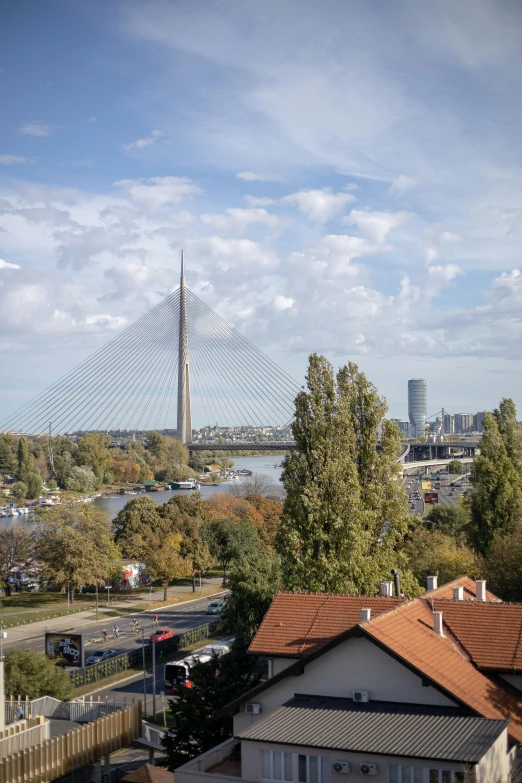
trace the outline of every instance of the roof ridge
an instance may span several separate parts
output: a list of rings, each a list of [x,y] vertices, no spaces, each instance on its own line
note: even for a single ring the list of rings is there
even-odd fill
[[[356,593],[345,593],[317,592],[294,590],[296,591],[283,591],[281,590],[276,593],[276,597],[281,595],[298,596],[308,596],[332,598],[354,598],[377,599],[392,599],[397,601],[404,602],[404,600],[408,600],[401,596],[391,595],[393,596],[371,595]]]

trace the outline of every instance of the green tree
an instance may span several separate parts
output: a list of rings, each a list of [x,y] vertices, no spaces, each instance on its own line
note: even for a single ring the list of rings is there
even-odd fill
[[[35,499],[40,497],[42,490],[43,484],[41,474],[38,472],[32,472],[27,474],[26,482],[27,486],[27,498],[31,499]]]
[[[66,700],[72,696],[73,688],[67,672],[61,667],[54,664],[50,659],[34,650],[28,648],[10,650],[5,657],[5,690],[6,694],[20,695],[25,698],[26,694],[30,700],[47,695],[60,700]]]
[[[383,578],[388,577],[392,567],[400,570],[403,589],[409,595],[418,593],[419,587],[408,570],[401,549],[410,521],[406,494],[399,484],[397,457],[401,450],[401,433],[396,425],[383,419],[387,404],[353,362],[340,369],[335,378],[331,365],[323,357],[311,354],[307,376],[307,389],[298,394],[292,431],[298,447],[284,461],[282,480],[287,493],[276,543],[282,561],[284,586],[288,589],[321,592],[376,593]],[[380,448],[377,451],[377,429],[382,421]]]
[[[455,505],[435,505],[423,520],[423,524],[433,532],[438,531],[450,536],[459,541],[465,539],[468,532],[468,528],[470,523],[470,512],[468,506],[463,503]]]
[[[168,587],[171,582],[177,579],[191,575],[192,567],[190,560],[185,559],[181,550],[182,536],[172,531],[168,522],[160,518],[157,527],[148,531],[145,540],[145,548],[144,561],[147,566],[147,570],[153,580],[159,580],[164,590],[164,602],[168,596]]]
[[[207,542],[211,554],[222,566],[224,575],[223,579],[225,583],[227,568],[231,562],[254,557],[259,550],[260,542],[255,526],[248,520],[237,521],[230,519],[218,518],[206,522],[202,530],[203,537]]]
[[[146,446],[149,451],[152,455],[158,459],[162,458],[164,451],[164,447],[163,445],[164,439],[162,435],[156,431],[149,431],[146,435]]]
[[[159,523],[158,506],[151,497],[145,496],[128,501],[112,522],[116,541],[121,548],[124,556],[143,559],[145,555],[147,546],[147,537],[150,530],[155,530]]]
[[[514,530],[505,536],[498,533],[494,537],[489,549],[486,561],[486,568],[489,588],[501,598],[506,601],[522,602],[522,523],[518,523]]]
[[[89,467],[73,466],[65,480],[65,487],[69,490],[81,492],[91,492],[97,487],[97,480],[93,470]]]
[[[62,589],[69,583],[73,589],[96,583],[103,585],[111,581],[118,570],[118,563],[121,557],[120,551],[114,541],[111,524],[107,515],[97,507],[86,504],[68,506],[60,505],[40,512],[37,518],[34,536],[34,546],[36,555],[42,566],[42,576]]]
[[[48,481],[47,485],[49,490],[53,491],[57,489],[57,484],[56,480],[52,479],[53,480]]]
[[[33,459],[30,453],[27,438],[21,437],[18,442],[17,453],[17,465],[16,474],[19,481],[25,482],[28,474],[32,469],[33,463]]]
[[[458,543],[451,537],[439,531],[431,532],[420,524],[410,535],[404,547],[404,553],[407,557],[409,567],[420,584],[426,585],[426,577],[430,575],[438,575],[440,584],[446,583],[464,575],[475,577],[480,576],[484,567],[473,551],[462,543]]]
[[[457,474],[459,475],[465,473],[465,468],[463,463],[458,460],[452,460],[448,466],[448,474]]]
[[[12,486],[11,491],[12,495],[17,499],[23,499],[27,497],[28,488],[26,483],[22,481],[18,481]]]
[[[15,471],[16,465],[17,464],[13,453],[12,437],[9,435],[0,435],[0,475],[9,474]]]
[[[76,457],[78,465],[90,468],[96,477],[96,487],[101,486],[103,482],[106,466],[110,458],[110,454],[107,447],[109,440],[105,435],[91,433],[86,435],[79,440]]]
[[[498,408],[491,413],[486,413],[484,419],[484,432],[482,437],[480,454],[475,459],[472,466],[472,479],[470,540],[477,551],[483,555],[487,554],[490,545],[496,534],[506,535],[514,531],[522,515],[522,434],[517,418],[515,405],[511,399],[502,399]]]
[[[185,688],[176,700],[169,700],[169,706],[173,721],[173,725],[164,738],[167,756],[168,768],[172,770],[229,738],[232,734],[232,718],[228,716],[217,717],[218,711],[256,685],[261,677],[256,669],[255,659],[247,654],[248,640],[239,636],[234,643],[231,652],[219,658],[214,655],[210,661],[196,664],[191,671],[192,688]]]
[[[232,634],[237,635],[240,631],[249,639],[253,638],[275,595],[282,585],[281,563],[278,555],[266,549],[261,549],[254,557],[247,560],[240,560],[234,563],[231,569],[228,581],[230,591],[226,602],[222,620],[224,628]]]
[[[9,579],[12,576],[13,570],[26,570],[33,561],[31,541],[31,533],[29,528],[22,524],[15,524],[3,530],[0,539],[0,582],[3,590],[7,596],[11,595],[12,588]]]

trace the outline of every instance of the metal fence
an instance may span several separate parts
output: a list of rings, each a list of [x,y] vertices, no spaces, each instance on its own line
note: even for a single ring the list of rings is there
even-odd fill
[[[43,697],[35,700],[11,699],[5,701],[5,723],[9,725],[22,719],[29,720],[39,716],[55,719],[61,719],[80,723],[85,722],[91,722],[125,708],[130,705],[126,701],[118,703],[99,700],[95,701],[92,697],[88,700],[82,699],[64,702],[50,697]]]
[[[78,688],[107,678],[115,674],[134,668],[139,668],[143,660],[143,648],[145,652],[145,660],[146,664],[152,660],[152,645],[146,639],[144,649],[141,645],[135,649],[127,651],[104,662],[86,667],[70,671],[69,675],[74,688]],[[170,654],[187,646],[207,639],[219,624],[219,620],[203,624],[180,634],[175,635],[169,639],[156,643],[156,661],[166,654]]]

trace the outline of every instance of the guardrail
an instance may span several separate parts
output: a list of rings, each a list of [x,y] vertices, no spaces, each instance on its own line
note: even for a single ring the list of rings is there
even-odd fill
[[[73,687],[77,688],[103,680],[115,674],[137,667],[143,663],[143,648],[145,652],[145,663],[150,662],[152,658],[152,646],[146,637],[144,649],[141,645],[135,649],[127,651],[111,658],[104,662],[70,671],[69,674]],[[186,646],[207,639],[218,625],[220,620],[203,624],[194,628],[165,640],[156,643],[156,661],[164,654],[174,652]],[[138,636],[138,641],[142,640]]]

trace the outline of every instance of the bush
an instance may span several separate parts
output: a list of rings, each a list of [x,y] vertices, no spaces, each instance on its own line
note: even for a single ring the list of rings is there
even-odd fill
[[[43,655],[31,649],[15,649],[8,652],[5,658],[5,693],[34,699],[46,695],[62,700],[68,699],[72,694],[72,687],[70,679],[66,671],[60,667],[56,666],[52,661]]]
[[[26,484],[21,481],[17,481],[12,487],[11,492],[14,497],[18,499],[22,499],[27,497],[28,488]]]
[[[52,491],[56,490],[57,488],[57,483],[55,479],[51,480],[47,483],[47,488]]]
[[[95,489],[97,482],[96,477],[91,469],[86,467],[82,467],[74,466],[65,481],[66,489],[83,492],[89,492]]]
[[[26,497],[30,499],[35,499],[40,497],[42,490],[43,483],[40,473],[32,472],[27,475],[26,484],[27,482],[27,493]]]

